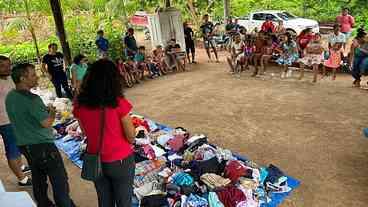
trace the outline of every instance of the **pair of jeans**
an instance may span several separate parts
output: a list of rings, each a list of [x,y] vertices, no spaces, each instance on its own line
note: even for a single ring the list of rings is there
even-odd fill
[[[32,173],[33,191],[34,197],[36,201],[38,207],[49,207],[54,205],[50,200],[47,195],[48,189],[47,178],[49,178],[53,191],[53,195],[55,203],[57,207],[73,207],[75,206],[72,200],[69,195],[70,190],[69,187],[67,174],[64,165],[63,161],[59,152],[55,145],[52,143],[45,143],[41,144],[37,144],[24,146],[19,146],[19,148],[22,153],[26,158],[31,168]]]
[[[355,80],[360,81],[363,74],[364,73],[368,70],[367,66],[368,64],[368,55],[363,53],[359,51],[356,51],[354,57],[353,65],[352,70],[352,75]]]
[[[57,97],[62,98],[63,96],[61,88],[65,91],[67,98],[72,99],[73,97],[70,87],[68,83],[67,76],[65,72],[61,72],[53,76],[52,78],[52,82],[54,86],[56,91]]]
[[[98,197],[99,207],[128,207],[132,206],[133,186],[135,171],[135,167],[134,154],[122,160],[116,161],[109,163],[102,163],[103,176],[94,182]]]

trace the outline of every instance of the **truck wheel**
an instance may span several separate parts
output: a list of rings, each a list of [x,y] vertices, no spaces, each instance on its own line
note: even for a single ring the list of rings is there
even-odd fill
[[[290,33],[294,38],[295,36],[296,38],[297,34],[293,29],[286,29],[286,31]]]

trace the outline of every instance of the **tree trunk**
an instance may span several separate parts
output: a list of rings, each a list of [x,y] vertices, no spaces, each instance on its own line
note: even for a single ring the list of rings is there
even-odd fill
[[[165,7],[167,8],[171,7],[171,5],[170,0],[165,0]]]
[[[71,64],[72,62],[71,54],[69,44],[67,40],[66,34],[64,26],[63,16],[61,7],[60,0],[49,0],[54,18],[57,34],[58,38],[59,36],[60,44],[61,44],[64,56],[65,62],[67,66]]]
[[[26,17],[28,21],[27,25],[32,37],[34,44],[36,52],[37,59],[38,63],[40,63],[41,57],[39,49],[38,44],[37,38],[35,34],[34,29],[31,18],[29,7],[28,0],[24,0],[25,7],[26,11]]]
[[[230,15],[230,0],[223,0],[224,10],[224,20],[228,19]]]

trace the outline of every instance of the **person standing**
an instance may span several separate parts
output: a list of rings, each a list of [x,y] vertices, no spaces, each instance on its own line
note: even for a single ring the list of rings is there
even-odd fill
[[[346,41],[348,41],[350,39],[352,31],[353,26],[354,28],[355,21],[354,17],[350,15],[349,14],[349,9],[347,8],[343,8],[342,11],[341,15],[340,15],[336,17],[336,21],[340,26],[341,24],[340,31],[340,32],[344,34],[345,36]]]
[[[67,175],[61,155],[55,145],[52,130],[52,126],[56,116],[55,108],[51,106],[46,107],[39,96],[29,90],[37,86],[38,76],[36,75],[35,66],[27,63],[16,65],[13,69],[11,76],[17,88],[12,90],[8,94],[5,101],[6,109],[9,118],[13,126],[16,139],[16,144],[29,163],[32,171],[33,193],[38,207],[46,207],[55,206],[48,197],[48,189],[47,178],[49,179],[53,190],[54,200],[57,207],[73,207],[74,204],[69,195],[69,188]]]
[[[6,113],[5,102],[5,98],[9,91],[15,88],[14,84],[10,78],[11,70],[11,62],[9,58],[4,56],[0,56],[0,134],[3,140],[5,148],[5,153],[8,163],[8,165],[11,170],[18,179],[18,186],[31,186],[32,184],[31,179],[23,173],[26,169],[29,173],[29,168],[24,166],[22,162],[21,154],[15,142],[15,137],[12,126]]]
[[[345,44],[346,43],[346,39],[344,34],[340,32],[341,25],[337,24],[336,23],[333,27],[334,32],[328,37],[328,45],[329,49],[333,47],[335,43],[341,43]]]
[[[53,84],[55,88],[57,96],[59,98],[63,97],[62,89],[61,88],[65,91],[66,95],[71,100],[73,96],[70,88],[68,83],[66,71],[65,73],[64,68],[64,58],[63,54],[57,51],[58,49],[57,44],[53,43],[51,43],[48,47],[48,54],[45,55],[42,60],[42,69],[43,73],[47,75]]]
[[[276,28],[272,21],[272,17],[271,16],[267,16],[266,19],[266,21],[262,24],[261,28],[261,32],[262,31],[267,34],[267,33],[269,34],[270,33],[274,33],[276,32]]]
[[[183,24],[184,28],[184,33],[186,48],[187,58],[189,63],[191,63],[195,64],[195,44],[193,39],[194,35],[194,33],[191,27],[190,28],[187,22],[186,22]],[[192,56],[192,62],[190,59],[190,52]]]
[[[125,53],[125,57],[128,58],[134,58],[135,54],[138,52],[138,48],[136,40],[134,36],[134,30],[133,28],[129,28],[127,32],[125,38],[124,36]]]
[[[78,54],[80,55],[75,56],[73,60],[73,63],[70,67],[70,68],[72,75],[72,85],[73,91],[75,94],[79,94],[80,90],[80,87],[84,77],[87,71],[88,67],[87,62],[88,64],[88,60],[86,56],[82,54]]]
[[[108,56],[109,42],[104,36],[104,32],[103,30],[99,30],[98,32],[97,30],[97,37],[95,43],[97,47],[98,51],[98,57],[101,58],[107,58]]]
[[[204,45],[205,48],[209,59],[211,62],[211,58],[210,47],[211,47],[215,55],[217,64],[219,62],[218,57],[216,46],[215,41],[214,43],[213,37],[214,29],[215,27],[213,23],[209,21],[209,15],[207,14],[203,16],[203,24],[199,27],[201,28],[203,37]]]
[[[135,129],[129,114],[132,110],[132,106],[128,100],[124,98],[122,90],[122,84],[121,77],[114,63],[108,60],[99,60],[91,65],[89,72],[82,85],[82,89],[76,100],[74,107],[73,114],[79,121],[81,127],[84,131],[87,138],[87,152],[91,154],[100,152],[102,165],[103,175],[94,182],[98,197],[98,207],[126,207],[131,206],[133,191],[133,183],[135,172],[135,166],[134,155],[131,144],[135,141]],[[103,134],[100,138],[101,129]]]

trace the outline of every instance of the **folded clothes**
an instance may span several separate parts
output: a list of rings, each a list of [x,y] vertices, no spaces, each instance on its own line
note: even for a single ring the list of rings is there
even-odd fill
[[[152,182],[146,183],[140,187],[138,188],[134,188],[134,193],[139,200],[140,200],[144,197],[150,196],[153,195],[166,195],[166,193],[164,190],[164,184],[159,182],[160,181],[154,181]]]
[[[272,183],[276,183],[277,182],[279,178],[284,176],[284,173],[277,167],[271,164],[270,164],[268,168],[267,167],[268,175],[265,181],[268,182]]]
[[[251,179],[247,178],[240,178],[239,182],[242,187],[246,189],[254,189],[252,190],[258,189],[256,188],[260,185],[257,182]]]
[[[220,174],[223,172],[223,168],[224,169],[222,164],[218,162],[218,160],[215,156],[214,158],[204,161],[193,161],[189,162],[189,166],[188,166],[191,170],[190,174],[194,177],[195,180],[199,180],[201,175],[208,173]]]
[[[225,177],[229,178],[233,183],[237,182],[239,179],[241,177],[249,175],[249,171],[247,169],[244,164],[237,160],[232,160],[228,162],[225,168]]]
[[[171,178],[173,184],[174,183],[175,185],[182,186],[192,186],[194,184],[194,180],[193,180],[192,176],[189,175],[189,174],[182,172],[174,174]]]
[[[211,189],[215,189],[224,187],[231,183],[231,180],[212,173],[206,173],[200,177],[200,180],[204,183]]]

